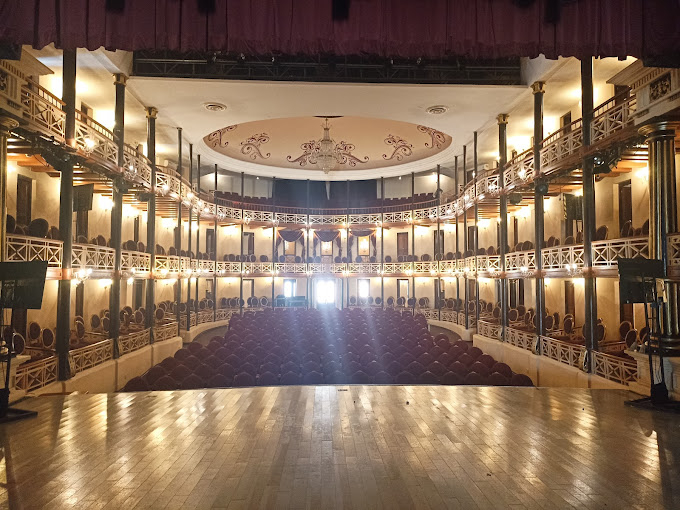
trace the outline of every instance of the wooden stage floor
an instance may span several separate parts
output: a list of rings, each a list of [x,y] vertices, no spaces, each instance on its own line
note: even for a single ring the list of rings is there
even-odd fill
[[[419,386],[301,386],[116,394],[102,394],[40,397],[22,402],[18,407],[39,411],[38,418],[0,426],[2,449],[0,481],[0,508],[105,508],[109,509],[168,508],[386,508],[592,508],[627,509],[680,508],[680,418],[676,415],[630,409],[622,403],[633,394],[614,390],[601,390]]]

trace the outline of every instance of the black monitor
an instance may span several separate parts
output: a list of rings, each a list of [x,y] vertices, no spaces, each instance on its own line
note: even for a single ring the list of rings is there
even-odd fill
[[[2,283],[0,294],[0,308],[37,309],[41,309],[47,267],[48,263],[44,261],[33,261],[29,262],[6,262],[0,263],[0,279]]]
[[[73,186],[73,212],[92,210],[93,204],[93,200],[94,184],[86,184],[88,185]]]

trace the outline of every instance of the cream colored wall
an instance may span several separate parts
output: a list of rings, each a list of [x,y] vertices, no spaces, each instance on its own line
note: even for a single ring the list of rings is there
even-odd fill
[[[32,192],[31,215],[32,219],[43,218],[47,220],[51,226],[59,227],[59,215],[60,179],[51,177],[43,172],[36,172],[27,167],[20,167],[13,163],[9,163],[7,177],[7,213],[16,218],[17,199],[17,174],[32,179]]]

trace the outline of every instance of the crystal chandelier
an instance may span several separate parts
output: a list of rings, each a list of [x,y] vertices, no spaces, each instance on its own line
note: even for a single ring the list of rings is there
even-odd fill
[[[319,153],[317,159],[318,164],[324,173],[328,173],[332,170],[334,165],[336,162],[336,156],[334,151],[335,147],[335,143],[330,136],[330,127],[328,123],[328,118],[326,118],[323,127],[324,132],[322,139],[319,140]]]

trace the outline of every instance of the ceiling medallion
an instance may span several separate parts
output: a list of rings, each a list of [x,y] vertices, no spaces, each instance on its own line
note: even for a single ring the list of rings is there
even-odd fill
[[[221,112],[226,110],[227,106],[221,103],[213,102],[205,102],[207,103],[203,103],[203,107],[207,110],[213,112]]]
[[[448,111],[448,107],[443,105],[434,105],[436,106],[431,106],[426,109],[426,113],[433,115],[438,115],[446,113]]]
[[[306,166],[307,164],[316,165],[325,173],[329,173],[337,165],[348,165],[355,168],[358,163],[364,163],[368,161],[370,157],[359,158],[351,153],[356,149],[355,145],[342,141],[336,143],[330,136],[330,128],[327,117],[322,127],[324,131],[322,139],[316,140],[311,140],[300,145],[300,147],[304,152],[296,158],[290,155],[287,156],[287,160],[293,163],[297,163],[301,166]]]
[[[409,143],[404,139],[396,135],[389,134],[384,143],[393,147],[393,151],[391,155],[384,154],[382,155],[383,159],[388,160],[396,159],[398,162],[413,154],[413,145]]]
[[[438,130],[426,126],[418,125],[417,130],[424,133],[430,135],[431,141],[425,143],[425,147],[432,149],[441,149],[446,142],[446,135]]]
[[[271,154],[267,152],[264,156],[259,149],[261,145],[269,142],[270,139],[268,133],[258,133],[241,142],[241,153],[249,157],[253,160],[256,160],[257,158],[268,159]]]
[[[223,136],[228,132],[235,130],[237,127],[237,125],[231,125],[216,131],[211,132],[208,136],[208,142],[213,148],[220,147],[226,147],[230,144],[227,140],[223,140]]]

